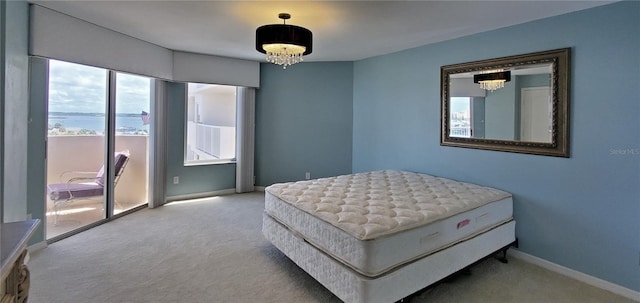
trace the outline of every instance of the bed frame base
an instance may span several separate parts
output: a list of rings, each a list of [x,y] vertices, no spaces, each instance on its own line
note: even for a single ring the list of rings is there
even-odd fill
[[[518,247],[518,239],[516,238],[513,242],[494,253],[495,254],[501,254],[501,256],[498,256],[497,259],[501,262],[506,264],[507,262],[508,264],[507,254],[507,250],[511,247]]]
[[[466,276],[471,275],[471,268],[481,262],[493,256],[502,263],[506,264],[508,263],[507,254],[507,250],[511,247],[518,247],[518,240],[516,237],[516,240],[487,256],[460,270],[446,277],[441,280],[422,289],[396,302],[397,303],[409,303],[415,298],[419,296],[430,289],[444,282],[447,282],[454,279],[459,276],[462,275]]]
[[[353,303],[383,303],[396,302],[465,268],[486,257],[511,245],[515,240],[515,221],[510,221],[494,228],[473,238],[460,242],[446,249],[441,250],[421,259],[412,262],[385,274],[374,278],[362,276],[313,246],[292,232],[269,216],[264,213],[263,222],[263,233],[268,240],[301,268],[344,302]]]

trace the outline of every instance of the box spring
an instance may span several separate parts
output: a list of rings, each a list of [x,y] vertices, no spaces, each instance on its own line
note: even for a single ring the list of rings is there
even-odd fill
[[[395,269],[375,278],[368,277],[361,275],[307,242],[297,234],[275,220],[265,213],[263,217],[263,233],[268,240],[300,267],[344,302],[353,303],[384,303],[395,302],[464,268],[514,241],[515,221],[510,221],[444,249]]]

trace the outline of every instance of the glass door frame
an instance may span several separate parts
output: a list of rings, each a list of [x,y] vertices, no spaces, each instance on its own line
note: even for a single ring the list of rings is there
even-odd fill
[[[105,205],[105,220],[109,220],[114,216],[115,192],[115,146],[116,128],[115,124],[116,120],[116,107],[117,73],[109,69],[108,74],[108,90],[107,95],[105,127],[105,136],[106,140],[105,145],[106,148],[104,161],[106,174],[105,175],[104,199]]]

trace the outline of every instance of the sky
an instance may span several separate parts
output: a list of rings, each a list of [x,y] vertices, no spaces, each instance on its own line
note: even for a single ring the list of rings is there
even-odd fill
[[[54,60],[50,60],[49,73],[49,112],[105,113],[108,74],[106,69],[98,68]],[[149,112],[150,102],[150,78],[122,73],[117,73],[116,80],[116,113],[124,113],[139,114],[143,111]]]
[[[455,112],[464,112],[469,110],[469,97],[451,97],[450,104],[451,107],[450,112],[454,113]]]

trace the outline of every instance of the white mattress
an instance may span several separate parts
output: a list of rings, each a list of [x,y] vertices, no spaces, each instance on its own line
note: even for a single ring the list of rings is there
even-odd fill
[[[271,185],[265,191],[265,212],[314,246],[361,274],[374,277],[480,233],[512,219],[512,200],[510,194],[499,190],[427,175],[400,171],[379,171],[327,178]]]

